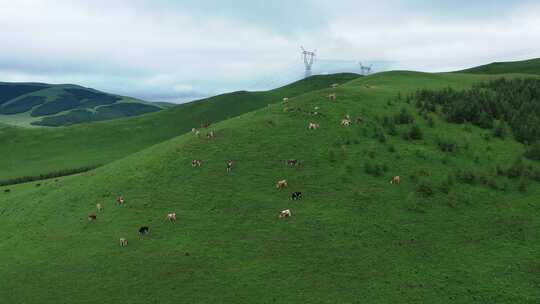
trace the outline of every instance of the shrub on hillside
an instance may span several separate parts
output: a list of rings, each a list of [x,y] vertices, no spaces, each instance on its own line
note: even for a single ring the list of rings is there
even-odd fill
[[[405,108],[402,108],[399,114],[396,114],[394,117],[394,122],[397,124],[407,124],[414,123],[415,120],[413,115]]]
[[[410,129],[403,134],[403,138],[407,140],[421,140],[423,137],[423,133],[420,127],[416,124],[414,124]]]
[[[532,160],[536,160],[540,161],[540,141],[539,141],[534,144],[528,147],[525,153],[524,152],[524,156]]]
[[[434,195],[435,194],[432,184],[426,181],[421,181],[416,187],[416,193],[419,195],[423,197],[429,197]]]
[[[472,185],[475,184],[477,177],[475,173],[470,169],[460,169],[456,171],[455,175],[456,177],[460,182]]]
[[[442,137],[438,136],[436,139],[437,146],[438,146],[441,151],[445,152],[452,153],[456,151],[458,147],[458,145],[453,139],[446,137]]]
[[[12,185],[47,179],[65,176],[86,172],[94,169],[99,166],[87,166],[89,167],[84,167],[69,169],[60,170],[36,176],[26,176],[22,177],[3,180],[0,180],[0,186]]]
[[[364,169],[366,173],[373,176],[378,177],[382,176],[387,171],[387,167],[385,165],[377,164],[372,164],[368,162],[364,164]]]
[[[503,139],[507,137],[509,132],[508,131],[508,125],[503,121],[497,121],[494,125],[493,131],[493,135],[496,137]]]

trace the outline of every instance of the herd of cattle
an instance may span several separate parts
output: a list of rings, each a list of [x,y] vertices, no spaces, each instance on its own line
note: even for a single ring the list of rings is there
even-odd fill
[[[292,216],[291,209],[286,209],[279,212],[279,218],[285,219]],[[276,189],[283,189],[288,187],[288,183],[286,179],[276,181]],[[349,126],[353,123],[351,117],[347,114],[341,121],[342,126]],[[149,226],[142,226],[138,231],[139,235],[143,236],[149,233]],[[299,165],[299,161],[296,159],[290,159],[286,161],[287,166],[294,167]],[[166,214],[166,220],[172,222],[176,222],[176,212]],[[290,195],[292,200],[298,200],[302,199],[302,192],[294,192]],[[191,163],[192,167],[196,168],[202,166],[202,160],[197,159],[193,159]],[[235,163],[232,159],[226,162],[226,171],[231,172]],[[316,130],[320,127],[318,123],[310,122],[308,126],[308,130]],[[400,185],[400,176],[394,176],[390,181],[391,184]],[[123,237],[119,241],[121,247],[127,246],[128,242],[127,238]],[[209,131],[205,137],[209,140],[214,139],[215,135],[214,131]],[[87,217],[90,222],[96,221],[97,216],[94,212]],[[335,102],[337,97],[336,93],[328,94],[328,99]],[[123,205],[125,201],[123,197],[119,196],[116,201],[118,205]],[[100,203],[96,203],[96,208],[98,212],[103,211],[103,207]],[[193,127],[192,133],[199,137],[200,135],[200,131]],[[207,128],[211,125],[209,123],[201,124],[201,128]],[[289,99],[290,98],[286,97],[282,99],[284,104],[288,103]],[[360,117],[355,121],[360,124],[364,120]],[[331,88],[336,88],[339,84],[333,84]],[[315,110],[319,110],[317,106]]]

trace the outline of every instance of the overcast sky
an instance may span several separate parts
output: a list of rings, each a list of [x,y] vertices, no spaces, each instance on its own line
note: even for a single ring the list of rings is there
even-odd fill
[[[175,0],[0,0],[0,81],[34,81],[54,83],[74,83],[114,93],[154,100],[181,102],[195,97],[242,89],[267,88],[302,76],[300,45],[317,50],[316,72],[355,71],[358,61],[375,62],[375,69],[406,69],[426,71],[448,71],[496,61],[526,59],[540,56],[540,1],[455,0],[451,1],[393,0],[364,1],[360,0],[227,0]]]

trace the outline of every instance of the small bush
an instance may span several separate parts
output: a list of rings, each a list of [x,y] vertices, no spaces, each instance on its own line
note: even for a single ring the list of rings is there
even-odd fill
[[[467,184],[473,185],[476,181],[477,178],[475,173],[469,169],[465,169],[463,170],[459,170],[456,172],[456,176],[458,179],[460,181]]]
[[[415,124],[403,135],[404,139],[409,140],[420,140],[423,138],[423,134],[421,128],[416,124]]]
[[[520,192],[527,192],[528,188],[530,183],[528,178],[524,177],[523,176],[520,180],[520,182],[518,188]]]
[[[384,143],[386,142],[386,138],[384,132],[381,128],[377,128],[375,132],[374,138],[375,137],[380,143]]]
[[[524,156],[532,160],[535,160],[540,161],[540,142],[538,142],[534,144],[530,146],[529,146],[524,154]]]
[[[458,147],[458,144],[453,140],[449,138],[447,138],[437,137],[436,140],[437,145],[441,151],[446,152],[452,153],[456,151]]]
[[[386,170],[387,170],[386,166],[378,164],[375,164],[367,163],[364,165],[364,169],[367,174],[377,177],[383,176]]]
[[[427,123],[429,127],[433,128],[435,127],[435,123],[432,117],[430,116],[428,116],[427,119]]]
[[[423,181],[419,183],[416,188],[416,193],[421,196],[424,197],[429,197],[434,195],[435,193],[431,184],[425,181]]]
[[[506,138],[509,132],[509,128],[507,124],[503,121],[497,121],[499,122],[495,123],[493,130],[493,134],[494,136],[502,139]]]
[[[394,117],[394,122],[397,124],[407,124],[414,123],[415,120],[413,115],[405,108],[402,108],[399,114],[396,114]]]
[[[100,166],[89,166],[85,167],[70,169],[60,170],[48,173],[35,176],[27,176],[16,178],[4,180],[0,180],[0,186],[12,185],[42,180],[59,177],[77,174],[90,171]]]

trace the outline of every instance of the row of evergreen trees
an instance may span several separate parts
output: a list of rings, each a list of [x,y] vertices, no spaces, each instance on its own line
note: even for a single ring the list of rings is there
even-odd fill
[[[516,139],[526,144],[540,141],[540,79],[531,78],[521,79],[508,79],[503,78],[479,84],[467,90],[456,90],[449,88],[438,90],[429,90],[423,89],[408,97],[409,101],[412,99],[421,112],[439,112],[448,122],[461,123],[469,122],[484,128],[489,129],[493,128],[495,133],[503,135],[506,128],[510,128]]]

